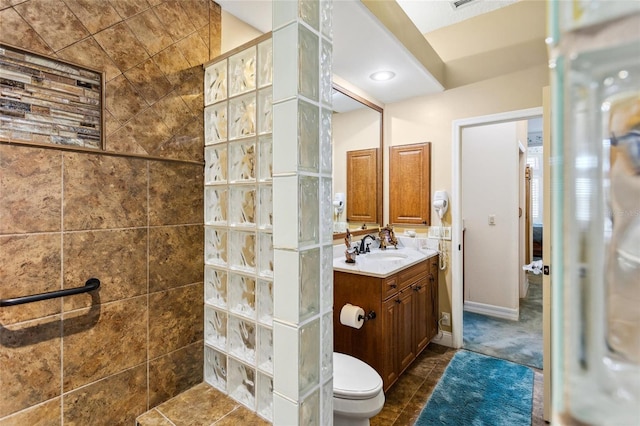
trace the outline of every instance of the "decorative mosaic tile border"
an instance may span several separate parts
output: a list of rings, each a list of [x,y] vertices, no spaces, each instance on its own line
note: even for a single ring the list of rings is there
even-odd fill
[[[103,77],[102,73],[55,59],[45,57],[0,44],[0,140],[60,145],[67,145],[98,149],[103,149]]]

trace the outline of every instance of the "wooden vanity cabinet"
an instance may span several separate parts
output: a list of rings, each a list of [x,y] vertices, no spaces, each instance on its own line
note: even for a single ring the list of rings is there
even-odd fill
[[[351,355],[362,360],[373,367],[382,377],[385,391],[391,386],[427,345],[437,332],[437,309],[437,268],[435,276],[431,273],[433,264],[437,267],[437,256],[421,262],[386,278],[379,278],[334,271],[334,351]],[[342,325],[339,319],[341,309],[347,302],[362,307],[366,313],[374,311],[377,318],[366,322],[359,330]]]

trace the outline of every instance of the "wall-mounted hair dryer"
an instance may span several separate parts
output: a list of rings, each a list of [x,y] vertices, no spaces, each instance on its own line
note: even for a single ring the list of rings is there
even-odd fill
[[[344,210],[345,202],[345,194],[343,193],[336,193],[334,197],[333,205],[336,211],[336,214],[339,215]]]
[[[447,192],[443,190],[435,191],[433,198],[433,206],[439,216],[440,224],[438,250],[440,254],[439,261],[439,266],[441,270],[445,270],[448,262],[447,247],[444,241],[444,222],[443,218],[448,208],[449,204],[448,196]]]
[[[433,205],[441,221],[442,220],[448,208],[449,201],[448,199],[448,195],[446,191],[441,190],[434,193],[433,201]]]

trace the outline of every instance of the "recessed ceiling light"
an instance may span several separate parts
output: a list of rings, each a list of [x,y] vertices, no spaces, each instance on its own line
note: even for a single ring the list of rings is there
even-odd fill
[[[370,75],[370,79],[377,81],[386,81],[391,79],[395,77],[395,73],[390,71],[379,71]]]

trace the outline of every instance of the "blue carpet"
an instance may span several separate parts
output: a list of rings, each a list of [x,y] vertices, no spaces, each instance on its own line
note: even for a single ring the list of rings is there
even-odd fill
[[[539,369],[543,367],[542,312],[542,275],[528,274],[530,284],[528,293],[526,298],[520,300],[520,317],[518,322],[465,311],[463,315],[463,345],[464,349],[507,360]]]
[[[495,426],[526,426],[531,424],[533,388],[533,372],[530,368],[507,361],[460,349],[454,356],[434,390],[427,404],[416,421],[415,426],[450,425],[455,426],[480,425]]]

